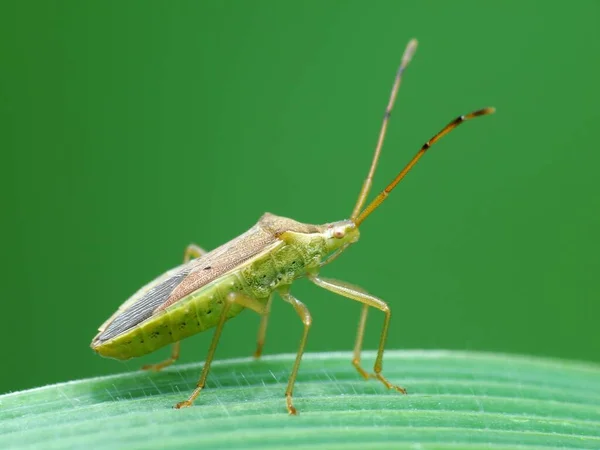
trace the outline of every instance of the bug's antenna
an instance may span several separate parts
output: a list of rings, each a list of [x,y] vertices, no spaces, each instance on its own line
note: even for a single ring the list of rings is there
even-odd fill
[[[351,216],[351,220],[355,220],[364,204],[372,185],[373,176],[376,169],[383,144],[389,120],[396,98],[400,86],[402,74],[408,65],[417,47],[417,39],[412,39],[407,45],[403,54],[401,63],[398,69],[383,120],[382,124],[370,169],[361,189],[358,199]]]
[[[353,220],[357,227],[385,200],[390,193],[412,168],[428,149],[440,139],[462,123],[473,118],[494,113],[496,108],[488,107],[458,117],[447,125],[439,132],[426,142],[412,159],[387,187]]]

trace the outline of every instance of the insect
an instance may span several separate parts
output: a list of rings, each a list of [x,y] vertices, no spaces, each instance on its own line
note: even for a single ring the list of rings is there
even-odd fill
[[[308,308],[290,292],[291,282],[304,276],[318,286],[362,304],[352,363],[362,377],[377,379],[390,389],[406,394],[405,389],[388,381],[382,373],[384,348],[391,320],[390,307],[384,301],[349,283],[321,277],[319,271],[359,239],[359,228],[368,216],[383,203],[390,193],[434,143],[465,121],[495,112],[493,108],[484,108],[456,118],[426,142],[412,159],[383,191],[363,209],[371,187],[389,121],[403,74],[418,45],[413,38],[406,47],[389,98],[371,165],[350,218],[322,225],[312,225],[266,213],[248,231],[209,253],[192,243],[185,251],[183,264],[169,271],[143,287],[121,306],[99,329],[91,344],[92,349],[103,356],[119,359],[127,359],[148,354],[168,344],[173,344],[171,357],[160,363],[142,367],[156,372],[178,360],[182,338],[216,327],[198,383],[188,399],[175,404],[175,408],[190,407],[204,387],[225,322],[245,309],[253,310],[261,316],[255,357],[260,357],[264,345],[271,304],[275,293],[294,308],[304,325],[299,347],[285,393],[287,411],[294,416],[297,412],[292,400],[295,382],[312,321]],[[373,374],[361,366],[361,351],[368,309],[373,307],[385,314]]]

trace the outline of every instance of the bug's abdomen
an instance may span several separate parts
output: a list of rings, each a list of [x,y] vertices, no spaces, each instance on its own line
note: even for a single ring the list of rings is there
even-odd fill
[[[247,290],[250,295],[256,298],[268,297],[278,286],[285,284],[291,284],[293,280],[305,272],[306,266],[305,257],[296,247],[289,245],[285,245],[256,260],[241,269],[239,273],[242,283],[247,286]]]
[[[216,326],[219,320],[226,296],[233,291],[240,291],[250,295],[246,286],[236,271],[227,275],[180,300],[164,310],[152,316],[133,328],[109,340],[94,348],[101,355],[118,359],[127,359],[144,355],[152,352],[164,346]],[[228,312],[228,319],[233,317],[240,313],[243,308],[235,303]]]
[[[101,355],[118,359],[127,359],[148,354],[164,346],[216,326],[219,320],[226,297],[230,292],[240,292],[265,303],[274,290],[281,285],[288,284],[307,270],[307,261],[316,261],[320,253],[320,247],[313,251],[303,251],[302,247],[291,245],[283,245],[277,249],[253,260],[172,304],[165,309],[154,314],[144,321],[111,339],[93,347]],[[228,313],[228,319],[236,316],[244,308],[234,303]]]

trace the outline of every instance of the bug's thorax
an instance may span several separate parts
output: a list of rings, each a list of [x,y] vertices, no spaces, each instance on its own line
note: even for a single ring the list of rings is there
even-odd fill
[[[259,224],[274,233],[277,238],[298,249],[307,256],[306,262],[306,270],[319,266],[321,262],[334,252],[339,253],[359,239],[359,229],[352,220],[345,220],[319,225],[304,224],[294,220],[267,213],[260,219]]]

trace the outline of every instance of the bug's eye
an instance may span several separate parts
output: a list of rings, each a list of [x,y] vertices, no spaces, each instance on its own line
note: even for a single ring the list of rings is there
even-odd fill
[[[337,228],[339,229],[334,230],[333,235],[335,238],[339,239],[344,237],[345,235],[345,233],[343,229]]]

